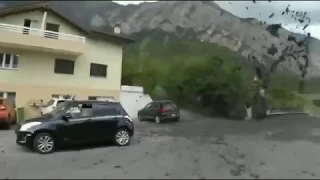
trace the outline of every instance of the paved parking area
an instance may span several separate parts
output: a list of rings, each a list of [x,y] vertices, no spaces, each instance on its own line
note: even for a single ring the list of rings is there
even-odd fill
[[[130,146],[126,147],[116,147],[110,146],[63,150],[49,155],[40,155],[29,151],[15,144],[15,136],[13,131],[0,131],[0,178],[34,178],[38,179],[49,178],[77,178],[81,179],[94,178],[171,178],[195,178],[199,179],[218,178],[320,178],[320,120],[302,115],[281,116],[273,117],[261,122],[242,122],[213,119],[197,116],[187,112],[183,112],[182,122],[178,123],[157,124],[149,122],[136,122],[136,134]]]

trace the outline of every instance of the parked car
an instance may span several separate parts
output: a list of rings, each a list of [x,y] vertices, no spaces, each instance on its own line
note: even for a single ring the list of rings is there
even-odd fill
[[[41,114],[45,114],[49,113],[54,109],[61,103],[62,103],[66,101],[74,100],[75,96],[72,96],[68,95],[66,96],[57,98],[53,98],[49,100],[46,104],[41,105],[40,108]]]
[[[155,120],[156,123],[160,123],[164,121],[165,120],[172,120],[179,121],[180,119],[180,110],[176,104],[173,101],[169,100],[163,100],[161,101],[154,101],[149,103],[142,109],[138,111],[138,119],[141,121],[148,119],[151,119]]]
[[[123,108],[120,103],[103,101],[89,101],[91,100],[81,101],[67,101],[58,105],[53,111],[40,117],[30,119],[16,129],[16,143],[20,145],[28,147],[40,153],[45,154],[53,152],[57,148],[67,145],[74,144],[78,144],[97,143],[101,142],[112,141],[119,146],[125,146],[129,144],[130,140],[134,133],[134,125],[132,120]]]
[[[9,103],[7,99],[3,98],[0,98],[0,126],[5,127],[3,128],[9,129],[11,124],[15,124],[17,122],[16,113],[16,112],[13,106]]]

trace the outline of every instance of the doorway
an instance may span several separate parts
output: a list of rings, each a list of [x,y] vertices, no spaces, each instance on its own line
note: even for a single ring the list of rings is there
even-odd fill
[[[34,29],[40,29],[40,25],[39,21],[35,20],[25,19],[24,22],[24,27],[27,27],[25,28],[24,28],[22,33],[25,34],[34,34],[38,32],[38,31]]]

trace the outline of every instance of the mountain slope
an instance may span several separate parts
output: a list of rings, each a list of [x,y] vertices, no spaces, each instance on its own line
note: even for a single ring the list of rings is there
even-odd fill
[[[263,63],[267,65],[279,58],[281,50],[290,44],[287,40],[288,36],[293,34],[293,33],[281,28],[277,31],[279,35],[276,37],[269,32],[272,27],[266,24],[262,24],[254,18],[241,19],[221,9],[216,3],[208,1],[163,1],[151,3],[142,3],[138,5],[130,5],[124,6],[108,1],[80,1],[76,2],[72,1],[56,1],[55,4],[62,10],[81,23],[94,28],[99,27],[107,30],[117,22],[121,22],[122,32],[129,34],[141,40],[147,37],[152,37],[153,40],[164,42],[170,39],[197,39],[220,44],[240,53],[245,57],[254,56]],[[319,64],[316,60],[319,54],[318,49],[319,40],[311,39],[310,53],[311,60],[308,70],[308,76],[320,76]],[[286,61],[281,64],[296,73],[300,74],[299,66],[292,62]],[[17,5],[20,1],[3,1],[1,3],[8,7]],[[277,47],[277,53],[270,55],[267,50],[274,46]],[[303,39],[305,35],[294,34],[299,40]]]

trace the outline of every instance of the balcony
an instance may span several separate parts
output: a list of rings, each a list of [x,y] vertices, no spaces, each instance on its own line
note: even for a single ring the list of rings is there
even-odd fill
[[[86,38],[81,36],[72,35],[70,34],[60,33],[39,29],[13,25],[0,23],[0,47],[5,48],[11,48],[27,50],[40,51],[45,52],[62,54],[66,55],[77,56],[81,55],[84,51]]]

